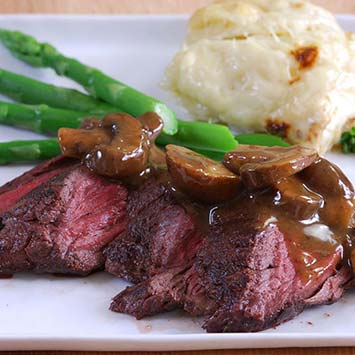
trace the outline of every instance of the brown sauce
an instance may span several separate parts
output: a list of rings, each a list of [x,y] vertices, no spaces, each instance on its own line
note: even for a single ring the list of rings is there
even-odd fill
[[[84,165],[97,174],[115,178],[128,178],[132,176],[139,176],[148,168],[148,164],[151,148],[154,144],[155,139],[159,134],[163,127],[162,121],[158,115],[153,112],[149,112],[137,118],[137,119],[127,114],[121,113],[114,113],[106,115],[102,120],[94,119],[85,120],[80,129],[61,128],[58,133],[59,140],[63,154],[70,157],[81,159]]]
[[[302,285],[306,286],[321,275],[329,265],[337,265],[341,261],[346,264],[351,257],[351,239],[348,233],[354,209],[354,191],[350,182],[338,168],[308,149],[300,146],[286,148],[274,147],[238,146],[236,150],[226,154],[223,165],[184,148],[175,146],[168,146],[166,156],[154,146],[154,141],[162,128],[160,117],[153,113],[148,113],[136,119],[124,114],[110,114],[101,121],[89,119],[80,130],[62,129],[59,134],[64,154],[83,159],[84,164],[97,173],[116,178],[133,187],[138,186],[153,174],[173,193],[176,198],[187,210],[207,236],[217,224],[229,223],[228,216],[233,220],[237,215],[244,216],[253,219],[245,232],[251,235],[261,233],[270,225],[276,225],[285,238],[288,251],[301,281]]]
[[[254,232],[258,233],[266,229],[266,225],[276,225],[285,237],[287,248],[301,282],[305,287],[321,276],[330,265],[348,264],[351,256],[351,239],[349,235],[349,226],[354,208],[354,193],[352,185],[340,170],[325,159],[319,158],[312,166],[297,174],[288,178],[291,182],[287,187],[292,189],[291,192],[284,188],[285,183],[261,190],[251,191],[243,189],[234,198],[227,202],[218,204],[203,204],[191,199],[179,190],[172,182],[167,171],[159,172],[159,180],[171,190],[176,198],[192,216],[203,232],[209,233],[212,226],[219,223],[223,223],[225,213],[243,213],[249,216],[258,216],[254,220],[259,222],[253,225]],[[282,195],[286,196],[283,200]]]

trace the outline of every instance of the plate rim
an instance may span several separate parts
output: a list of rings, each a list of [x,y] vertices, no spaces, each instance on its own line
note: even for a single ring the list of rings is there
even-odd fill
[[[126,351],[148,350],[158,351],[171,350],[191,350],[247,348],[305,347],[350,346],[355,346],[355,333],[318,333],[288,332],[270,333],[266,332],[254,333],[221,333],[153,334],[122,335],[102,337],[96,337],[91,334],[65,337],[46,333],[41,334],[28,332],[21,334],[0,334],[0,350],[85,350]],[[102,21],[108,19],[130,21],[167,21],[176,20],[187,21],[189,14],[66,14],[62,13],[58,14],[37,13],[35,14],[19,13],[17,14],[0,14],[0,21],[4,19],[35,20],[61,20]],[[355,21],[355,14],[335,14],[338,21]]]

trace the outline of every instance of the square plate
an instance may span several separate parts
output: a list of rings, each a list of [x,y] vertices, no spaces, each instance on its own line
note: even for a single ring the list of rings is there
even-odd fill
[[[0,279],[0,350],[181,350],[274,347],[343,346],[355,346],[355,292],[349,292],[335,305],[318,307],[305,311],[295,319],[273,329],[257,333],[207,334],[200,328],[201,320],[192,318],[182,311],[171,312],[144,320],[137,321],[132,317],[108,311],[110,299],[128,284],[106,273],[97,273],[85,278],[63,277],[23,274],[16,274],[13,279]],[[102,70],[110,75],[168,103],[176,110],[180,117],[187,117],[186,111],[175,104],[171,96],[160,87],[165,68],[182,42],[186,26],[187,16],[75,16],[12,15],[0,17],[0,27],[21,30],[53,44],[65,53]],[[14,59],[4,48],[0,46],[0,67],[52,83],[80,88],[68,80],[57,76],[50,70],[34,69]],[[354,156],[332,153],[327,156],[342,168],[355,184],[355,173]],[[33,133],[0,126],[0,141],[15,139],[32,139],[42,137]],[[29,165],[0,167],[0,185],[29,169]],[[355,16],[338,16],[340,23],[346,30],[355,31]]]

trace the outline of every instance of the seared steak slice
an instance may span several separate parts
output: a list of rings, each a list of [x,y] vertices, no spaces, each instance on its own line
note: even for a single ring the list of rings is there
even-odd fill
[[[193,219],[183,206],[178,203],[170,191],[154,177],[142,185],[138,190],[131,193],[128,199],[127,209],[129,217],[127,230],[116,238],[105,251],[106,259],[106,271],[133,282],[138,282],[169,269],[188,265],[195,255],[202,240],[202,235],[197,229]]]
[[[306,306],[333,302],[339,299],[343,292],[343,286],[350,278],[349,269],[344,269],[340,274],[337,270],[341,257],[340,250],[330,254],[313,253],[307,255],[314,263],[306,268],[300,262],[299,258],[304,251],[298,245],[295,250],[291,244],[298,241],[293,229],[292,223],[288,226],[291,232],[281,223],[273,222],[267,210],[258,209],[257,214],[247,210],[237,209],[235,218],[229,223],[223,217],[225,211],[220,212],[220,220],[212,227],[211,234],[202,246],[198,254],[195,265],[200,281],[208,296],[216,306],[213,312],[208,314],[203,327],[209,332],[232,331],[236,332],[259,331],[274,326],[292,318],[303,310]],[[338,280],[333,283],[333,290],[326,285],[332,280]]]
[[[38,186],[44,183],[56,175],[77,164],[77,162],[72,159],[59,156],[48,161],[46,161],[20,176],[4,185],[0,189],[0,212],[10,208],[22,197]]]
[[[159,274],[147,280],[127,288],[113,299],[110,309],[116,312],[124,313],[132,315],[139,319],[175,309],[175,308],[183,306],[182,302],[186,284],[184,277],[184,270],[176,268],[163,273]]]
[[[126,227],[126,205],[127,191],[121,184],[115,183],[91,173],[85,168],[79,165],[68,169],[39,186],[23,197],[10,209],[0,214],[0,273],[12,273],[29,270],[40,272],[63,273],[85,275],[102,267],[104,263],[103,248]]]
[[[292,318],[310,305],[330,303],[339,299],[343,292],[343,286],[350,278],[349,268],[343,267],[340,271],[336,270],[340,260],[340,252],[321,255],[316,253],[309,256],[316,261],[307,271],[299,266],[297,257],[291,251],[292,236],[282,223],[277,223],[268,209],[250,205],[248,209],[245,204],[237,205],[221,208],[212,216],[209,234],[198,247],[197,255],[192,263],[185,263],[186,268],[172,268],[134,286],[128,288],[113,299],[111,310],[130,314],[140,318],[175,308],[180,307],[192,314],[205,316],[204,328],[210,332],[233,331],[241,332],[262,330],[276,325]],[[302,255],[302,250],[297,250]]]

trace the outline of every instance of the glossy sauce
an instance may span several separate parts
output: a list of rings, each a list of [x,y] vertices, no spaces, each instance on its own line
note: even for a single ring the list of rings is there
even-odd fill
[[[85,120],[80,129],[75,129],[63,128],[59,130],[58,136],[62,151],[64,155],[81,159],[84,164],[91,170],[100,175],[117,178],[128,178],[132,176],[138,176],[148,168],[148,162],[150,153],[150,149],[154,144],[155,139],[161,131],[163,127],[162,121],[158,115],[152,112],[138,117],[137,119],[127,114],[119,113],[113,113],[105,116],[102,120],[94,119]]]
[[[83,143],[76,141],[62,145],[64,153],[77,154],[81,157],[89,168],[98,173],[112,177],[118,177],[127,184],[137,186],[153,174],[169,189],[194,219],[204,233],[208,235],[215,226],[230,222],[236,216],[246,216],[252,219],[247,231],[250,235],[261,233],[274,224],[284,235],[289,254],[303,287],[311,284],[314,279],[320,277],[328,266],[348,262],[351,257],[351,239],[348,232],[354,209],[354,191],[350,182],[339,169],[323,158],[318,158],[315,152],[299,146],[286,148],[241,146],[225,156],[224,165],[210,160],[184,148],[175,146],[167,147],[167,162],[169,173],[164,165],[164,155],[154,147],[154,141],[163,127],[160,118],[151,112],[136,119],[126,115],[108,115],[101,121],[93,120],[87,121],[79,132],[84,139]]]
[[[232,213],[260,217],[255,219],[259,223],[254,226],[256,233],[262,232],[269,226],[276,225],[280,231],[284,234],[289,254],[299,276],[302,286],[306,287],[323,274],[330,265],[337,265],[349,263],[352,247],[349,232],[349,226],[354,210],[354,191],[352,185],[339,169],[324,159],[319,158],[314,164],[302,172],[276,184],[271,187],[251,192],[243,188],[235,198],[228,202],[221,204],[203,204],[193,201],[178,189],[171,181],[167,172],[160,172],[159,178],[173,193],[177,199],[185,208],[204,232],[209,233],[211,227],[219,223],[223,223],[224,215]]]

